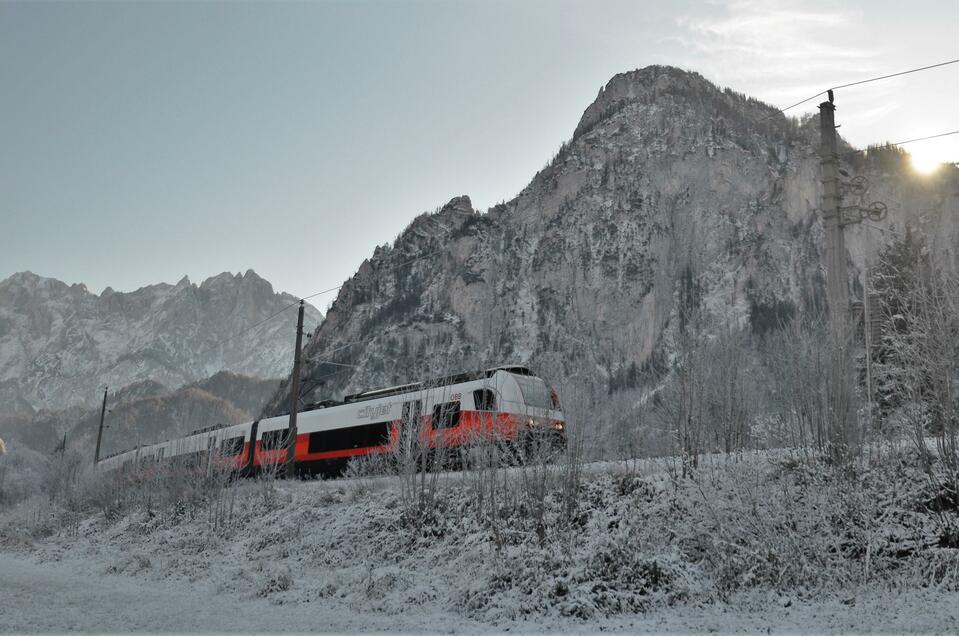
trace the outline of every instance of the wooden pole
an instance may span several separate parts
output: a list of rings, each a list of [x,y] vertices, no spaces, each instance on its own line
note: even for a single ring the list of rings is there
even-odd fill
[[[303,333],[304,303],[301,299],[299,306],[296,334],[294,357],[294,363],[291,378],[290,411],[287,438],[287,449],[285,474],[287,478],[295,477],[295,452],[297,433],[297,414],[299,398],[301,355],[301,346]]]
[[[866,373],[866,398],[867,420],[870,435],[874,433],[873,414],[872,365],[871,361],[872,351],[872,322],[873,318],[870,305],[871,300],[870,287],[870,269],[866,267],[864,279],[864,300],[863,305],[864,339],[866,363],[865,365]]]
[[[822,208],[825,232],[827,288],[831,338],[830,401],[831,423],[829,440],[833,459],[842,459],[847,453],[850,441],[850,426],[849,410],[851,405],[850,382],[849,302],[846,261],[839,177],[839,162],[834,114],[835,107],[830,93],[830,100],[819,105],[821,134],[820,161],[822,173]]]
[[[98,464],[100,456],[102,437],[103,432],[107,397],[108,387],[105,387],[101,410],[95,453],[95,466]]]

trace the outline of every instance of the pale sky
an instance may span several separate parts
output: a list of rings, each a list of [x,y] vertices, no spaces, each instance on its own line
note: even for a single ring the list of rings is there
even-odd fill
[[[830,86],[959,57],[959,2],[558,2],[392,2],[213,3],[0,3],[0,279],[25,269],[100,291],[107,286],[124,291],[189,275],[194,282],[220,272],[254,269],[281,290],[302,296],[342,283],[379,244],[390,242],[417,215],[466,193],[481,210],[515,195],[571,135],[581,114],[612,75],[651,64],[670,64],[697,71],[715,82],[783,107]],[[959,64],[837,92],[839,132],[856,145],[907,139],[959,128]],[[959,135],[907,147],[927,158],[959,161]],[[818,99],[789,114],[814,111]],[[313,299],[322,310],[334,295]]]

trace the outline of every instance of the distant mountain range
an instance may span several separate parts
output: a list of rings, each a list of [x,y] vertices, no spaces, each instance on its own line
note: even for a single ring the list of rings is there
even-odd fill
[[[295,335],[296,307],[268,321],[268,317],[297,302],[292,295],[274,292],[272,285],[251,270],[243,274],[222,273],[195,285],[185,277],[176,284],[155,284],[127,293],[106,289],[97,296],[81,284],[70,285],[28,272],[19,272],[0,282],[0,416],[29,416],[39,411],[60,411],[74,407],[93,407],[99,404],[104,384],[115,390],[132,385],[149,386],[152,394],[166,393],[225,371],[257,378],[278,378],[290,373]],[[323,320],[320,312],[307,304],[305,324],[310,331]]]

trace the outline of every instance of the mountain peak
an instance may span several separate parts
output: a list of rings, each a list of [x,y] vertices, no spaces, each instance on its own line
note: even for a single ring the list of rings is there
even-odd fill
[[[230,285],[230,286],[234,285],[241,280],[240,274],[234,274],[228,271],[224,271],[216,275],[211,276],[204,280],[199,285],[200,289],[208,289],[212,287],[220,287]]]
[[[574,132],[573,140],[593,130],[598,125],[634,104],[648,105],[654,108],[666,109],[671,115],[684,108],[704,112],[711,116],[717,113],[745,122],[765,122],[766,126],[777,126],[786,119],[778,109],[759,100],[727,88],[723,89],[696,72],[669,66],[654,65],[614,75],[600,90],[595,100],[585,111]]]
[[[36,286],[41,281],[45,279],[29,270],[25,270],[23,271],[14,273],[2,281],[0,281],[0,284],[7,283],[22,285]]]
[[[441,208],[440,213],[465,213],[470,214],[474,212],[474,211],[470,197],[466,195],[460,195],[453,198]]]
[[[599,123],[621,109],[627,104],[634,101],[652,101],[661,92],[715,91],[720,92],[718,88],[698,73],[670,66],[652,65],[642,68],[616,74],[601,88],[595,100],[585,111],[574,132],[574,139],[589,131]]]
[[[89,293],[85,285],[81,284],[68,285],[57,279],[38,275],[28,270],[13,274],[4,280],[0,282],[0,288],[11,290],[23,290],[30,296],[39,295],[44,296],[52,294],[57,295],[69,292],[81,297]]]

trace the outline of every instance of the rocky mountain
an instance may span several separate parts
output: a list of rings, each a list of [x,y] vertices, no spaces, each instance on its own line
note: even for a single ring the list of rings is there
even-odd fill
[[[436,373],[510,363],[529,363],[561,386],[580,383],[611,387],[626,369],[647,370],[670,359],[678,335],[693,308],[710,323],[760,331],[780,319],[824,304],[823,230],[819,205],[818,118],[790,119],[771,106],[728,89],[722,90],[695,73],[654,65],[613,77],[584,113],[571,139],[516,198],[481,214],[465,196],[454,198],[435,213],[418,216],[392,245],[379,247],[342,289],[306,351],[305,400],[334,397],[362,387],[403,382]],[[859,152],[842,143],[843,171],[868,178],[870,188],[863,201],[883,200],[890,212],[884,221],[846,228],[851,287],[861,295],[861,275],[882,244],[908,225],[919,226],[942,249],[953,251],[959,237],[959,170],[952,167],[926,177],[914,174],[904,153],[891,147]],[[285,411],[288,389],[285,383],[266,411]]]
[[[275,292],[270,283],[251,270],[243,274],[222,273],[195,285],[185,277],[175,285],[155,284],[127,293],[106,289],[99,295],[89,292],[83,284],[72,285],[26,272],[17,273],[0,283],[0,415],[29,414],[37,410],[58,410],[74,405],[90,407],[99,404],[103,385],[118,388],[147,381],[164,393],[224,370],[264,378],[285,376],[289,371],[294,343],[295,309],[273,320],[265,319],[297,301],[292,295]],[[315,308],[307,306],[306,325],[315,326],[323,318]]]

